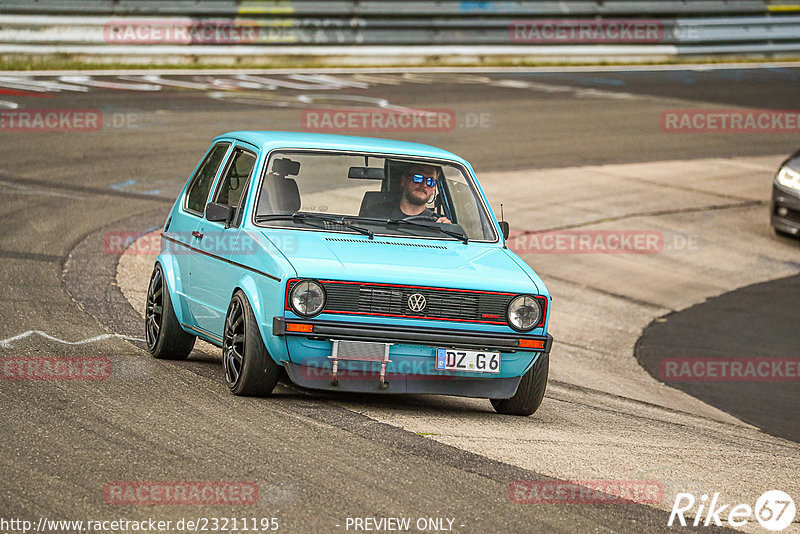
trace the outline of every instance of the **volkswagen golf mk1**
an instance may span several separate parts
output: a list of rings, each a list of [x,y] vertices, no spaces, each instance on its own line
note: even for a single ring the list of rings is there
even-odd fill
[[[222,348],[225,384],[235,395],[268,395],[284,375],[303,388],[356,392],[434,394],[487,398],[499,414],[532,415],[541,404],[546,387],[552,338],[547,332],[551,297],[538,275],[506,246],[509,224],[496,219],[469,163],[455,154],[427,145],[361,137],[284,132],[240,131],[217,136],[195,168],[168,215],[161,234],[161,246],[148,287],[145,323],[147,348],[155,358],[186,359],[198,338]]]

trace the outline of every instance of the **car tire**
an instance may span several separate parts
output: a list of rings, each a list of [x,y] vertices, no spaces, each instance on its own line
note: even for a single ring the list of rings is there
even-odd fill
[[[508,415],[528,416],[536,412],[543,400],[547,382],[549,367],[549,354],[545,353],[540,356],[528,372],[522,378],[515,394],[507,399],[490,399],[493,406],[497,413]]]
[[[157,359],[180,360],[187,359],[193,348],[196,337],[183,330],[175,314],[163,270],[160,264],[156,264],[152,273],[148,290],[145,315],[145,339],[148,352]]]
[[[239,396],[268,396],[273,390],[281,374],[282,367],[275,363],[267,351],[262,338],[252,309],[243,291],[237,291],[233,296],[226,315],[223,339],[223,362],[226,384],[232,393]]]

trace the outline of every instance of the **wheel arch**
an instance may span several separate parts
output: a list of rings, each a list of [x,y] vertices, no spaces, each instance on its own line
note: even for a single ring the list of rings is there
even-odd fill
[[[257,322],[260,334],[268,353],[276,363],[281,364],[281,360],[288,360],[287,346],[284,338],[272,335],[272,328],[273,316],[282,315],[282,294],[283,282],[264,278],[262,276],[248,273],[243,275],[231,290],[229,301],[232,300],[237,291],[241,291],[244,295],[252,309]]]
[[[183,324],[191,324],[190,315],[187,308],[187,304],[182,290],[182,282],[174,255],[162,252],[157,257],[154,263],[153,270],[157,266],[161,266],[164,277],[172,304],[174,313],[180,324],[182,329],[186,330]]]

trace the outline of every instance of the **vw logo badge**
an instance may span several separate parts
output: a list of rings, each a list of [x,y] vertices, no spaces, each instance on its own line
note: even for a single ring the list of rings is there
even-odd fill
[[[425,309],[426,303],[426,299],[422,294],[416,293],[409,296],[408,301],[408,306],[411,310],[416,312],[420,312]]]

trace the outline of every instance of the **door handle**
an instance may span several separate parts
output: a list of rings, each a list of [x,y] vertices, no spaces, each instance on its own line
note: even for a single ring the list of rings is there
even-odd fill
[[[192,236],[198,239],[202,239],[204,236],[204,234],[199,232],[200,231],[193,231],[192,234]]]

